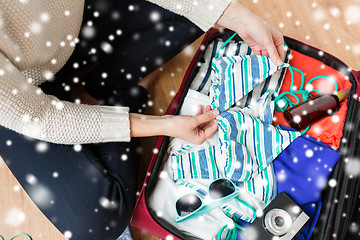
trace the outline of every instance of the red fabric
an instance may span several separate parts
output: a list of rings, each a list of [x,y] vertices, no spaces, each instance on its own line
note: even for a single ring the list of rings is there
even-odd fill
[[[345,100],[341,103],[339,111],[331,116],[326,117],[312,124],[307,134],[334,148],[338,149],[343,132],[343,127],[345,122],[347,110],[347,100]],[[330,67],[317,60],[292,50],[292,58],[290,62],[290,65],[299,69],[305,74],[305,84],[312,78],[321,75],[331,76],[337,83],[340,90],[348,88],[350,89],[352,83],[345,76],[345,75]],[[323,79],[317,79],[312,84],[314,89],[320,90],[326,93],[332,93],[335,89],[334,85],[329,80]],[[282,112],[276,110],[274,115],[273,124],[276,125],[280,125],[289,126],[285,120]],[[286,73],[284,81],[280,92],[290,91],[291,79],[291,74],[289,70]],[[299,89],[301,82],[301,75],[294,70],[294,85]],[[293,100],[292,96],[288,97]]]

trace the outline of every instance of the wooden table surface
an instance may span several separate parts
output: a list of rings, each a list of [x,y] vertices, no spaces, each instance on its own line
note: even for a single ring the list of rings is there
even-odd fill
[[[278,29],[285,35],[299,40],[328,52],[342,60],[353,69],[360,70],[360,2],[355,0],[325,0],[321,1],[295,0],[249,0],[241,2],[270,24]],[[42,214],[23,190],[0,157],[0,180],[1,184],[0,191],[0,233],[6,240],[15,234],[23,232],[30,234],[34,240],[65,240],[63,236]],[[201,41],[201,37],[176,57],[164,65],[161,71],[150,89],[151,98],[147,111],[148,114],[163,115],[180,85],[185,71]],[[156,138],[144,138],[142,142],[143,150],[141,171],[138,181],[142,182],[154,147]],[[134,240],[152,240],[159,239],[137,229],[131,228]],[[17,238],[21,240],[26,238]]]

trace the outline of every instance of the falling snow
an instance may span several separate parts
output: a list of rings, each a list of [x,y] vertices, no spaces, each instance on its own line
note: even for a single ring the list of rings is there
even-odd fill
[[[4,220],[7,225],[14,227],[18,227],[22,225],[26,218],[26,216],[24,212],[20,209],[18,208],[14,208],[10,209],[3,213],[5,214],[5,218]]]
[[[39,153],[43,153],[47,152],[49,147],[48,143],[44,142],[38,142],[36,145],[36,151]]]
[[[330,187],[334,188],[335,186],[336,188],[337,183],[338,182],[334,179],[330,179],[328,183]]]
[[[360,223],[357,223],[353,222],[352,224],[351,222],[350,229],[349,228],[350,232],[355,233],[359,232],[359,225],[358,224]]]
[[[317,22],[323,21],[326,17],[326,13],[322,10],[320,9],[316,9],[318,10],[314,10],[312,13],[312,16],[314,21]]]
[[[72,232],[67,230],[68,231],[65,231],[63,235],[65,235],[63,236],[69,239],[73,238],[72,237]]]
[[[305,153],[306,157],[311,158],[314,154],[313,150],[309,149],[308,150],[307,149]]]
[[[81,32],[82,36],[86,39],[91,39],[95,37],[96,31],[94,27],[91,26],[86,26],[82,28]],[[89,23],[87,24],[89,25]]]
[[[346,7],[344,15],[348,22],[350,22],[352,24],[356,24],[360,22],[360,13],[359,15],[360,10],[360,6],[358,5],[350,5]]]
[[[330,28],[330,24],[329,23],[325,23],[324,25],[324,29],[327,30],[331,29]]]
[[[346,163],[345,170],[348,175],[356,176],[360,176],[360,160],[358,159],[352,158],[354,159],[346,159]]]
[[[82,149],[82,145],[78,144],[76,145],[74,145],[74,151],[76,152],[80,152]]]
[[[128,155],[126,154],[122,154],[121,156],[121,160],[124,161],[128,160]]]
[[[44,78],[48,80],[50,80],[54,75],[51,71],[47,70],[48,71],[44,71]]]
[[[113,47],[110,43],[106,42],[102,42],[101,44],[101,48],[105,53],[110,54],[113,52]]]
[[[338,8],[334,6],[331,6],[329,10],[331,15],[336,18],[337,18],[341,16],[341,10]]]
[[[166,236],[165,240],[174,240],[174,237],[171,235],[167,235],[169,236]]]
[[[109,199],[105,197],[102,197],[99,199],[99,203],[103,208],[108,209],[117,209],[118,207],[118,203],[110,200]]]
[[[25,177],[26,180],[29,184],[34,185],[38,183],[36,182],[38,182],[36,177],[35,176],[31,174],[27,174]]]
[[[150,19],[152,22],[156,22],[159,21],[161,16],[159,12],[154,11],[154,13],[153,11],[150,15]]]
[[[53,193],[51,191],[48,187],[42,184],[37,182],[37,179],[35,180],[31,178],[29,178],[31,186],[29,187],[27,192],[32,199],[37,205],[38,206],[45,209],[51,206],[52,205],[51,203],[54,199]]]
[[[323,176],[318,176],[317,178],[316,185],[319,189],[323,189],[326,185],[327,183],[327,179]]]
[[[45,12],[41,14],[40,17],[41,21],[45,23],[49,22],[50,18],[50,15],[47,13]]]

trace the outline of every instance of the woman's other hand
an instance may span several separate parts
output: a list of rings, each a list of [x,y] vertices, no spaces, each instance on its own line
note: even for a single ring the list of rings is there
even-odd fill
[[[253,13],[243,5],[239,3],[235,0],[233,0],[224,12],[222,16],[218,20],[217,24],[221,26],[232,30],[238,33],[241,38],[246,42],[256,55],[263,55],[269,57],[276,65],[281,66],[283,63],[284,57],[284,42],[283,35],[277,30],[268,24],[262,19]]]

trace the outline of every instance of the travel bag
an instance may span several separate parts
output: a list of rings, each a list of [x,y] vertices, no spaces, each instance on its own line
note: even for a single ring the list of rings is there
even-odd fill
[[[359,196],[360,154],[359,146],[360,140],[359,126],[360,122],[360,104],[359,100],[360,92],[359,82],[360,72],[351,69],[334,56],[295,40],[286,37],[285,41],[296,61],[308,77],[312,74],[333,75],[339,74],[348,82],[346,86],[351,87],[346,106],[344,123],[333,116],[334,126],[328,126],[329,129],[339,128],[341,133],[336,136],[322,134],[320,140],[337,149],[341,153],[341,157],[333,168],[329,168],[332,174],[325,179],[328,184],[322,184],[323,190],[321,194],[321,205],[316,205],[315,217],[305,236],[306,239],[357,239],[360,227],[359,222],[360,201]],[[158,192],[160,179],[164,178],[164,165],[167,158],[170,138],[162,136],[157,138],[156,147],[157,151],[153,155],[131,221],[132,225],[162,239],[210,239],[206,237],[202,237],[191,232],[178,229],[176,223],[165,220],[166,212],[159,211],[159,206],[154,208],[154,192]],[[195,88],[199,91],[207,92],[208,82],[194,84],[194,78],[198,77],[201,65],[211,63],[204,60],[209,45],[218,50],[214,45],[215,40],[224,42],[232,36],[233,32],[228,30],[222,31],[211,29],[206,34],[200,47],[196,53],[187,70],[179,90],[165,114],[175,115],[179,114],[185,98],[191,89]],[[174,191],[170,189],[161,189],[164,197]],[[237,36],[232,40],[235,44],[242,40]],[[207,72],[203,74],[204,78],[208,77]],[[281,116],[278,111],[274,117]],[[213,49],[211,57],[216,54]],[[294,59],[289,59],[291,65]]]

